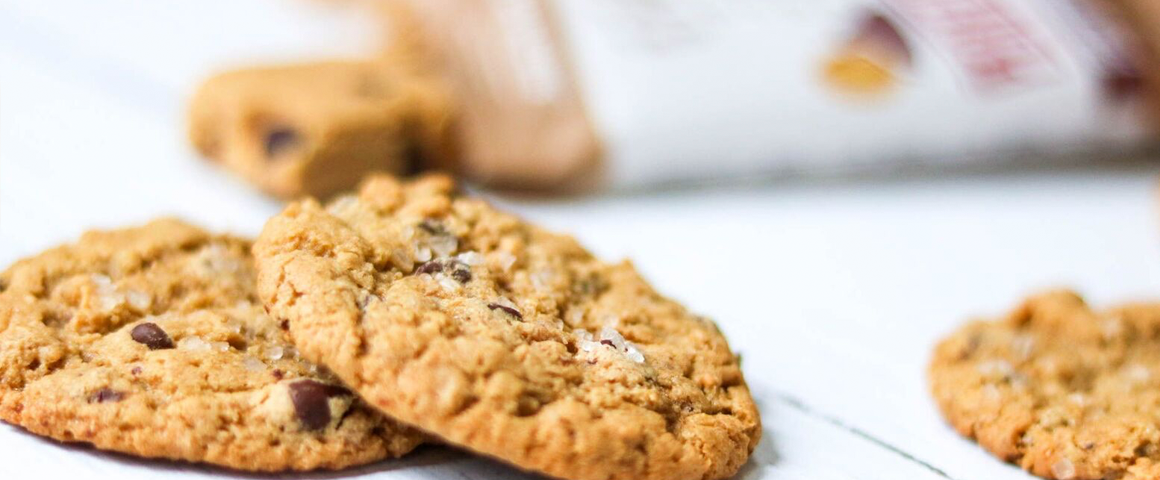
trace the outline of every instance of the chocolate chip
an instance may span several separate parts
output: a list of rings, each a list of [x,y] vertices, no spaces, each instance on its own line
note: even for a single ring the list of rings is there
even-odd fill
[[[418,224],[419,228],[432,235],[448,235],[449,233],[445,226],[436,220],[429,219],[425,219]]]
[[[611,340],[607,339],[602,339],[601,341],[600,339],[600,344],[614,347],[614,343]]]
[[[523,318],[521,313],[516,309],[508,306],[495,303],[489,303],[488,308],[492,310],[501,310],[519,319]]]
[[[433,274],[442,271],[443,268],[441,264],[435,261],[429,261],[422,264],[414,271],[418,274],[424,273],[429,274]]]
[[[154,323],[143,323],[134,327],[130,333],[132,339],[137,342],[146,345],[150,350],[171,349],[175,347],[174,343],[164,330]]]
[[[108,388],[103,388],[89,396],[89,403],[95,403],[118,402],[124,398],[124,393],[115,391]]]
[[[275,378],[279,380],[283,379],[284,375],[283,371],[279,369],[273,369],[272,374]]]
[[[455,269],[451,272],[451,276],[456,280],[464,284],[470,281],[472,277],[470,270],[465,266],[457,265]]]
[[[333,385],[328,385],[309,379],[295,382],[289,385],[289,393],[298,418],[305,428],[309,430],[317,430],[325,427],[331,422],[331,414],[328,399],[332,397],[351,394],[345,388]]]
[[[284,319],[280,321],[279,325],[282,330],[288,330],[289,328],[289,324],[288,320]]]
[[[300,140],[299,136],[295,130],[287,127],[275,127],[266,132],[265,139],[265,151],[267,158],[273,159],[285,152],[294,148],[299,144]]]

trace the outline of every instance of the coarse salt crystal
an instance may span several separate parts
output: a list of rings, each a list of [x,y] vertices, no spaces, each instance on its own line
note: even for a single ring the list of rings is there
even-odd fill
[[[130,290],[125,293],[128,303],[135,309],[141,311],[147,310],[152,304],[152,297],[147,293],[134,290]]]
[[[570,326],[575,326],[581,324],[583,320],[584,316],[584,311],[578,308],[575,308],[568,311],[563,320]]]
[[[1014,337],[1011,342],[1011,348],[1021,359],[1025,360],[1031,357],[1034,346],[1034,338],[1029,335],[1023,334]]]
[[[357,205],[358,201],[356,196],[352,194],[348,194],[339,197],[331,201],[326,210],[331,214],[336,216],[343,217],[348,213],[352,213],[353,208]]]
[[[248,355],[243,358],[243,367],[248,371],[262,371],[266,369],[265,364],[255,357]]]
[[[187,351],[208,351],[212,348],[211,344],[202,339],[201,337],[195,335],[185,337],[178,341],[178,348]]]
[[[444,274],[440,273],[436,275],[437,281],[441,287],[450,292],[455,292],[460,288],[460,284],[456,281]]]
[[[125,295],[120,293],[106,293],[99,295],[98,300],[102,311],[107,312],[114,310],[121,305],[125,303]]]
[[[982,362],[977,365],[977,369],[980,374],[990,377],[1008,377],[1013,371],[1013,369],[1009,362],[1002,360],[992,360]]]
[[[273,346],[265,351],[265,357],[270,360],[280,360],[284,355],[284,351],[283,347],[279,346]]]
[[[485,261],[484,257],[480,253],[473,251],[469,251],[467,252],[463,252],[456,256],[457,260],[467,265],[472,266],[482,265]]]
[[[612,327],[606,326],[600,330],[599,337],[601,341],[607,340],[611,341],[612,345],[616,350],[621,351],[625,349],[626,341],[622,335]]]
[[[415,260],[419,263],[424,263],[430,261],[433,257],[431,249],[428,247],[420,245],[416,243],[413,248],[415,252]]]
[[[1059,480],[1070,480],[1075,478],[1076,470],[1072,461],[1067,458],[1061,458],[1052,465],[1051,470],[1053,476]]]
[[[113,290],[112,286],[112,282],[111,278],[105,275],[101,274],[93,274],[89,276],[91,280],[97,287],[99,292],[110,292]]]
[[[456,250],[458,246],[458,241],[455,237],[447,235],[433,236],[428,242],[430,248],[437,258],[443,258],[451,256]]]
[[[554,273],[550,270],[544,269],[532,273],[531,279],[534,289],[542,291],[548,289],[554,277]]]
[[[514,265],[516,261],[516,257],[510,253],[505,251],[498,251],[494,253],[498,261],[498,265],[500,269],[506,272]]]
[[[638,348],[629,341],[626,346],[626,350],[625,355],[630,359],[637,363],[644,363],[645,359],[642,352],[640,352]]]
[[[1151,376],[1150,370],[1142,365],[1138,364],[1130,364],[1124,371],[1125,375],[1131,380],[1136,383],[1140,383],[1148,381]]]

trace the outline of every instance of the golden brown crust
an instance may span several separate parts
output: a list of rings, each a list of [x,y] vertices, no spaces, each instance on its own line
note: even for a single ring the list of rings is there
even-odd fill
[[[244,470],[340,468],[404,454],[420,442],[420,433],[398,426],[339,387],[332,375],[299,358],[277,323],[265,315],[254,294],[255,275],[247,241],[214,235],[174,220],[160,220],[138,228],[87,233],[78,241],[18,262],[0,276],[5,289],[0,295],[0,419],[57,440],[88,442],[99,448],[143,456],[211,463]]]
[[[735,357],[715,325],[654,292],[629,263],[605,264],[594,258],[570,237],[549,233],[490,207],[484,201],[455,195],[452,181],[435,175],[405,184],[383,176],[365,182],[358,196],[339,197],[325,209],[312,201],[295,203],[269,222],[254,249],[259,265],[259,291],[272,315],[289,320],[291,336],[306,357],[330,367],[340,378],[383,411],[453,442],[524,468],[568,479],[721,479],[736,473],[760,438],[760,419]]]
[[[1160,398],[1160,304],[1129,305],[1102,312],[1092,311],[1076,293],[1062,291],[1032,297],[1003,320],[971,322],[937,346],[929,370],[933,394],[945,417],[961,434],[976,439],[980,445],[998,457],[1017,464],[1039,476],[1063,480],[1082,479],[1152,479],[1160,476],[1160,419],[1156,416]]]

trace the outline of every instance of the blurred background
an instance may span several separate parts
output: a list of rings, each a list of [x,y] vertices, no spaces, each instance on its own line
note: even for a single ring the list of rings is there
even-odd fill
[[[1153,53],[1148,2],[997,0],[849,0],[705,2],[662,0],[453,1],[377,2],[250,0],[179,2],[0,0],[0,263],[10,263],[95,228],[111,228],[172,214],[214,229],[254,236],[287,198],[342,192],[369,171],[447,170],[465,179],[469,189],[554,230],[573,234],[604,259],[631,258],[660,291],[717,320],[739,352],[766,424],[765,440],[740,478],[886,478],[1027,479],[1027,474],[995,460],[945,426],[927,395],[924,369],[934,342],[970,317],[1002,313],[1028,293],[1056,286],[1075,287],[1096,305],[1160,297],[1160,166],[1155,149]],[[79,456],[2,425],[0,448],[38,469],[145,477],[159,473],[155,466],[96,454]],[[505,478],[513,473],[489,462],[451,454],[417,462],[413,469],[372,469],[354,473],[385,478]],[[224,475],[194,467],[159,471],[178,476]],[[851,461],[834,463],[835,448]]]

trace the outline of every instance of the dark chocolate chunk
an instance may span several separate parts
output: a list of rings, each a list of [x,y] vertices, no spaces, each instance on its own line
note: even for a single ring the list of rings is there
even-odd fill
[[[275,127],[266,132],[264,145],[267,158],[272,159],[277,157],[283,153],[293,149],[299,144],[300,140],[298,133],[293,129],[286,127]]]
[[[600,344],[608,346],[611,346],[615,348],[614,342],[608,339],[602,339],[601,341],[600,339]]]
[[[448,231],[444,225],[437,221],[432,219],[425,219],[417,225],[420,229],[432,235],[449,235]]]
[[[117,402],[123,399],[125,395],[121,392],[115,391],[109,388],[103,388],[90,395],[89,400],[90,403],[96,403]]]
[[[451,276],[456,280],[461,283],[466,283],[470,281],[472,277],[470,270],[466,266],[462,265],[457,265],[453,271],[451,272]]]
[[[274,378],[279,380],[283,379],[284,375],[283,371],[279,369],[275,369],[271,372],[274,377]]]
[[[419,274],[423,273],[432,274],[442,271],[443,268],[441,264],[435,261],[429,261],[422,264],[416,269],[415,273]]]
[[[328,399],[335,396],[350,395],[349,390],[338,386],[325,384],[309,379],[295,382],[289,385],[289,393],[298,418],[305,428],[309,430],[318,430],[327,426],[331,420],[331,414]]]
[[[519,319],[523,319],[521,312],[514,308],[496,303],[489,303],[487,308],[494,310],[498,309],[511,315]]]
[[[137,342],[146,345],[150,350],[171,349],[175,347],[174,342],[161,327],[153,323],[143,323],[134,327],[130,333],[132,339]]]

